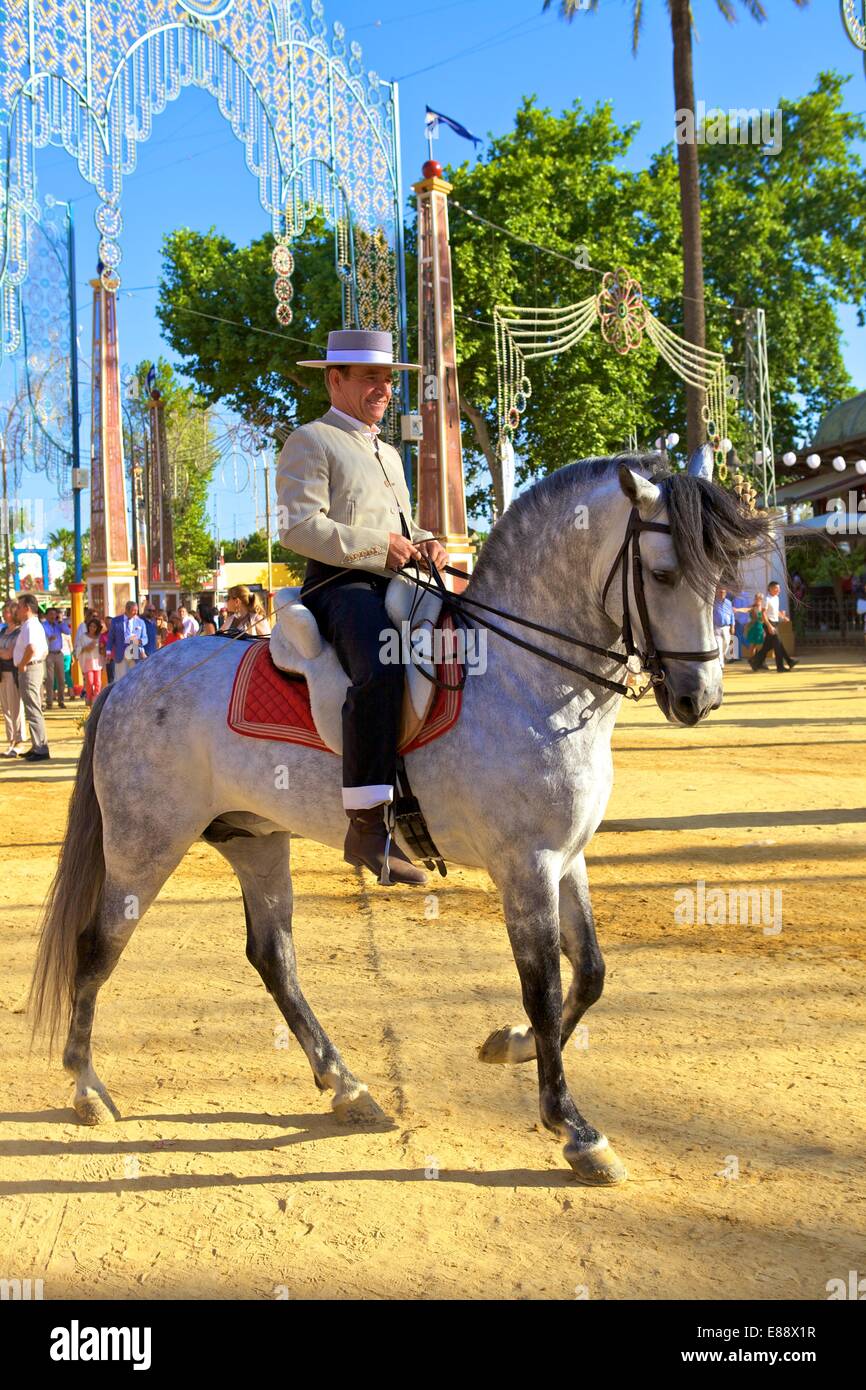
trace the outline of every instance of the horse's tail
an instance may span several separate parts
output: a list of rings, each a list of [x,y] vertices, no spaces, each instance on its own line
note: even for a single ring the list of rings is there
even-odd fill
[[[102,905],[105,876],[102,815],[93,780],[93,753],[99,717],[111,688],[107,688],[95,702],[86,721],[83,744],[68,813],[67,826],[54,878],[43,906],[40,937],[28,1004],[31,1021],[31,1041],[40,1030],[46,1032],[52,1047],[65,1010],[67,1019],[71,1012],[77,961],[78,938],[97,920]]]

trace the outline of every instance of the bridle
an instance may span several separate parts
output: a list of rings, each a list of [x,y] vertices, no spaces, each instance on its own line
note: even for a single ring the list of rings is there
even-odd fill
[[[642,520],[636,507],[632,507],[622,545],[613,563],[602,591],[602,607],[619,564],[621,570],[623,613],[621,634],[626,650],[626,657],[637,656],[643,672],[648,674],[652,685],[662,684],[666,678],[661,659],[703,662],[719,659],[718,647],[708,651],[678,651],[658,649],[654,643],[643,581],[643,569],[639,542],[640,532],[649,531],[672,535],[670,524]],[[630,610],[628,576],[631,567],[632,586],[637,611],[647,650],[641,652],[635,644]]]
[[[708,651],[675,651],[659,649],[654,643],[644,587],[639,537],[644,530],[672,535],[670,524],[642,520],[636,507],[632,507],[622,543],[613,562],[602,591],[602,606],[618,569],[622,580],[623,612],[620,636],[625,648],[625,653],[610,650],[483,603],[464,594],[454,594],[446,588],[440,572],[431,560],[430,565],[433,584],[423,581],[419,572],[411,576],[418,589],[440,594],[445,609],[452,613],[457,623],[467,628],[471,626],[463,609],[467,606],[495,614],[521,626],[583,649],[627,668],[635,674],[649,675],[649,681],[641,688],[595,673],[555,655],[474,614],[467,615],[475,622],[522,648],[584,678],[589,682],[637,701],[651,688],[662,685],[666,679],[662,659],[704,662],[719,659],[718,648]],[[636,644],[629,602],[629,571],[631,575],[635,603],[646,648],[643,652]],[[417,669],[438,688],[462,690],[469,670],[465,665],[459,684],[447,685],[418,665]],[[446,565],[443,572],[465,579],[465,572]],[[410,625],[419,599],[416,595],[409,621]],[[640,665],[636,673],[631,663],[635,657]],[[405,568],[419,569],[414,562]]]

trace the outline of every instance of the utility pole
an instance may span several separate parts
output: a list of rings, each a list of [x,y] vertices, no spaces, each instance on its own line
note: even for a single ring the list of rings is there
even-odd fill
[[[273,591],[272,541],[271,530],[270,489],[270,457],[267,451],[263,454],[264,462],[265,488],[265,505],[267,548],[267,574],[268,596],[268,615],[270,616],[272,607]]]
[[[7,455],[7,432],[5,428],[0,435],[0,458],[2,458],[2,503],[0,503],[0,527],[2,531],[4,558],[4,601],[8,600],[11,595],[10,577],[11,573],[11,521],[8,496]]]
[[[77,311],[74,224],[73,209],[70,203],[48,194],[45,200],[47,207],[56,206],[64,208],[66,213],[67,271],[69,310],[69,332],[71,415],[72,475],[74,546],[74,577],[70,585],[72,627],[73,635],[83,620],[84,608],[83,555],[81,505],[81,491],[89,484],[89,477],[81,467],[80,446],[80,416],[78,362]],[[74,665],[73,682],[76,689],[82,683],[76,661]]]

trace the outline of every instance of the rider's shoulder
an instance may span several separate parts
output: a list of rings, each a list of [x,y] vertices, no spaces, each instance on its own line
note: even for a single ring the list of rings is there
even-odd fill
[[[293,443],[300,444],[308,444],[314,441],[320,445],[332,443],[344,433],[338,426],[328,419],[326,415],[296,427],[286,438],[286,447]]]
[[[322,449],[329,443],[332,430],[321,418],[298,426],[287,435],[281,450],[281,457],[286,458],[301,456],[312,447]]]

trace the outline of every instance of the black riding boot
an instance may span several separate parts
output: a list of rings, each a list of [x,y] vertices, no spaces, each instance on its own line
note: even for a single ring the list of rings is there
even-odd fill
[[[427,883],[427,875],[406,857],[392,838],[388,847],[389,872],[383,879],[383,870],[388,831],[384,815],[386,807],[384,803],[371,809],[347,811],[350,821],[344,848],[344,858],[350,864],[367,867],[384,887],[399,883],[421,886]]]

